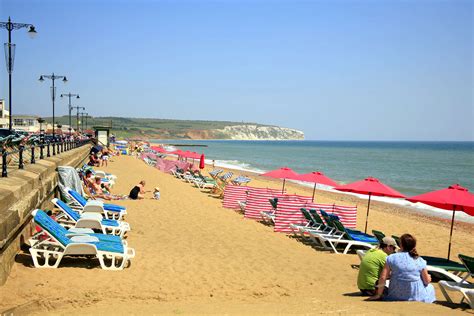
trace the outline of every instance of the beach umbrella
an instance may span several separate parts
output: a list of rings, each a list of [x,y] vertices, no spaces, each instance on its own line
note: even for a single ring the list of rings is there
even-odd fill
[[[366,220],[365,227],[365,234],[367,231],[368,221],[370,205],[371,197],[372,195],[377,196],[382,196],[398,198],[405,198],[405,196],[399,192],[381,182],[376,178],[372,177],[368,177],[368,178],[348,184],[340,186],[335,187],[336,190],[361,194],[365,194],[369,196],[368,201]]]
[[[168,153],[163,147],[159,146],[151,146],[151,149],[159,153]]]
[[[283,181],[282,194],[284,191],[285,183],[286,179],[290,179],[294,180],[299,175],[290,168],[286,167],[281,167],[283,168],[276,169],[260,175],[263,176],[282,179],[283,179]]]
[[[314,183],[313,193],[312,197],[312,201],[314,202],[315,190],[318,183],[320,184],[327,185],[334,187],[338,186],[338,183],[326,176],[321,172],[316,171],[310,173],[298,175],[296,178],[297,180],[307,182]]]
[[[203,154],[201,154],[200,159],[199,167],[200,169],[204,169],[205,165],[205,155]]]
[[[458,184],[453,184],[447,188],[422,194],[414,197],[407,198],[407,200],[414,203],[418,202],[446,210],[452,210],[452,217],[448,251],[448,261],[450,257],[451,244],[454,220],[456,211],[462,211],[474,217],[474,194],[470,193],[467,188],[462,187]]]

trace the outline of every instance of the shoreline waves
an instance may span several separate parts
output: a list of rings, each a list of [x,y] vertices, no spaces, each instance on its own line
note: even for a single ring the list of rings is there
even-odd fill
[[[474,170],[474,142],[329,142],[319,142],[318,140],[317,144],[326,143],[332,146],[342,145],[347,146],[358,146],[359,143],[375,146],[376,151],[386,147],[390,148],[390,144],[398,146],[404,146],[413,147],[416,151],[416,145],[426,146],[441,145],[451,150],[458,151],[467,149],[467,159],[472,158],[472,169]],[[403,208],[410,212],[450,220],[452,216],[452,212],[436,208],[420,203],[413,203],[403,199],[397,199],[385,197],[372,196],[372,200],[395,205]],[[251,161],[233,160],[226,156],[227,159],[215,159],[215,166],[231,170],[235,172],[252,174],[257,176],[270,170],[271,169],[259,168],[254,166]],[[206,155],[208,151],[215,155],[217,150],[222,147],[218,145],[224,143],[226,147],[232,147],[233,142],[237,145],[237,149],[242,149],[246,143],[252,144],[254,141],[231,141],[211,140],[203,150]],[[368,200],[368,195],[337,191],[327,186],[317,185],[317,189],[324,191],[328,191],[336,194],[351,195],[363,200]],[[459,210],[456,214],[456,221],[474,224],[474,217],[468,215]],[[455,183],[450,183],[446,182],[443,186],[426,188],[426,191],[420,190],[415,194],[423,193],[432,190],[441,189]],[[298,181],[288,180],[288,182],[295,183],[301,186],[313,189],[314,184]],[[303,143],[306,141],[268,141],[272,143]],[[295,167],[283,157],[282,162],[279,166]],[[196,141],[181,141],[181,146],[191,145]],[[212,157],[206,156],[205,164],[212,165]],[[235,155],[237,150],[229,150],[229,148],[224,148],[224,153],[219,153],[219,157],[225,154],[225,150],[230,151]],[[397,184],[389,182],[394,188],[398,189]],[[342,185],[352,181],[339,181]],[[161,141],[155,140],[150,141],[157,144]],[[171,146],[166,146],[171,150],[176,150]],[[428,150],[441,150],[435,147]],[[464,179],[468,178],[470,174],[465,174]],[[463,182],[459,181],[461,185],[466,186]],[[361,160],[367,158],[358,156]],[[263,141],[258,141],[258,143],[266,143]],[[441,181],[436,181],[439,186]],[[383,174],[383,170],[377,171]],[[413,193],[406,196],[416,195]],[[461,144],[461,148],[456,147]],[[469,190],[473,188],[468,186]],[[172,141],[175,143],[180,141]],[[286,166],[284,162],[288,162]],[[402,193],[406,193],[401,190]]]

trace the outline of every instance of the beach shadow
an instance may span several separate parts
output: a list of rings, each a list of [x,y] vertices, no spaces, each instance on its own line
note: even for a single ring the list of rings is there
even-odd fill
[[[75,267],[80,268],[91,269],[100,268],[100,263],[98,259],[94,256],[86,256],[84,255],[80,256],[67,256],[63,257],[57,269]],[[28,253],[20,253],[15,256],[15,262],[21,264],[26,267],[31,268],[35,268],[31,255]]]
[[[360,298],[364,297],[366,298],[370,297],[366,295],[365,296],[359,291],[356,292],[344,293],[343,296],[350,297],[362,297]]]
[[[26,315],[35,312],[37,312],[41,307],[41,306],[37,300],[29,302],[13,307],[6,310],[1,310],[0,313],[1,316]]]
[[[269,227],[273,227],[275,225],[271,222],[265,221],[258,221],[259,223],[265,226]]]
[[[468,312],[472,311],[469,305],[470,304],[464,303],[466,302],[460,303],[451,303],[447,301],[437,301],[433,303],[439,305],[452,309],[451,310],[463,311]],[[471,312],[471,314],[474,314],[474,312]]]

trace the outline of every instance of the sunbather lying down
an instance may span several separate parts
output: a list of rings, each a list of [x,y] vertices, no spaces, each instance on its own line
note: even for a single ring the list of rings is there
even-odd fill
[[[100,177],[95,177],[94,182],[89,185],[88,188],[88,192],[91,197],[95,199],[97,198],[107,200],[119,200],[128,199],[128,195],[114,195],[107,192],[103,189]]]

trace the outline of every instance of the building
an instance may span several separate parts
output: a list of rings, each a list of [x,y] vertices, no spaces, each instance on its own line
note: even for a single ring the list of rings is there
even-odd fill
[[[17,115],[13,116],[13,127],[11,127],[15,130],[23,131],[33,133],[39,132],[40,130],[40,124],[38,121],[38,117],[34,116],[20,115]],[[45,123],[43,123],[43,130],[45,127]]]
[[[4,99],[0,99],[0,128],[9,128],[9,112],[6,108],[6,104]]]

